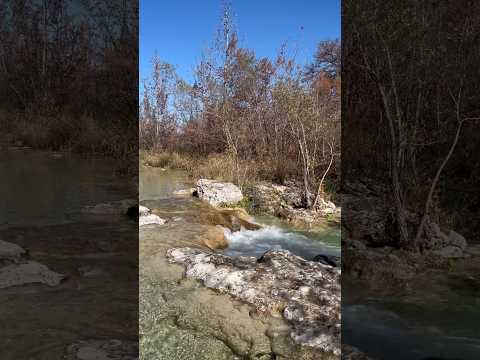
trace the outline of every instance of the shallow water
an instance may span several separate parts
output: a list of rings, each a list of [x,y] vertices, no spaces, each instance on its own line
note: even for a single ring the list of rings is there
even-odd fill
[[[479,360],[480,348],[479,324],[480,320],[480,265],[472,263],[449,273],[439,273],[435,276],[430,276],[425,281],[421,280],[411,286],[410,290],[387,296],[381,296],[354,283],[342,284],[342,338],[348,343],[358,347],[378,359],[420,359],[435,356],[443,359]]]
[[[253,221],[264,226],[264,229],[255,231],[245,230],[232,233],[225,232],[230,246],[223,253],[232,256],[252,256],[259,257],[268,250],[275,249],[286,249],[297,255],[310,259],[319,254],[340,256],[340,228],[333,226],[325,226],[314,231],[301,231],[293,228],[286,223],[272,216],[253,217]],[[194,187],[192,183],[183,172],[142,166],[140,170],[140,198],[146,206],[155,209],[156,213],[163,217],[171,218],[177,223],[178,237],[181,238],[183,232],[182,226],[191,227],[191,222],[202,222],[198,215],[202,213],[207,213],[213,209],[203,202],[190,196],[175,196],[173,191]]]
[[[135,197],[136,191],[129,182],[118,178],[115,174],[115,162],[99,159],[85,159],[70,155],[55,156],[50,151],[18,150],[1,150],[0,155],[0,239],[14,243],[28,250],[31,259],[47,266],[53,271],[66,275],[66,279],[57,287],[35,284],[30,284],[0,290],[0,318],[3,324],[0,339],[1,359],[60,359],[68,346],[76,341],[94,338],[136,340],[138,335],[138,291],[137,250],[138,224],[122,218],[96,217],[82,213],[83,206]]]
[[[84,214],[79,211],[82,207],[108,201],[120,200],[125,198],[125,194],[130,192],[127,181],[119,181],[114,172],[115,162],[111,160],[90,158],[88,159],[69,154],[55,154],[49,151],[42,151],[25,149],[9,150],[3,149],[0,154],[0,226],[43,225],[65,223],[69,223],[85,218]]]
[[[165,256],[166,250],[175,247],[198,247],[208,251],[202,240],[219,216],[219,211],[200,200],[188,195],[176,196],[173,191],[194,187],[191,181],[181,172],[164,171],[158,168],[140,167],[140,202],[168,222],[160,227],[144,226],[140,227],[140,359],[183,359],[197,359],[228,360],[252,358],[267,358],[273,347],[278,346],[282,353],[293,350],[289,329],[283,319],[253,316],[250,306],[235,300],[227,294],[221,294],[200,284],[196,281],[183,279],[184,265],[169,263]],[[225,252],[231,256],[246,255],[260,256],[266,251],[273,248],[287,248],[300,255],[310,257],[319,253],[339,252],[339,246],[331,245],[339,242],[339,238],[332,240],[336,233],[315,233],[295,231],[283,223],[276,223],[275,219],[263,217],[254,220],[265,225],[265,229],[257,231],[240,231],[228,236],[230,246]],[[267,335],[270,331],[277,334],[273,346]]]

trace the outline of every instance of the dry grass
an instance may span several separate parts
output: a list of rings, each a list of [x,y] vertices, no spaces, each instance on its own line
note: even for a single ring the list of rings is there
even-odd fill
[[[141,159],[143,163],[149,166],[156,167],[172,169],[178,169],[185,170],[190,172],[193,164],[193,159],[187,156],[182,156],[175,152],[171,153],[165,152],[158,153],[152,152],[143,152],[141,155]]]
[[[242,187],[248,184],[262,180],[277,181],[288,177],[292,170],[285,166],[277,167],[279,165],[264,161],[243,160],[238,163],[238,171],[234,158],[225,153],[221,153],[211,154],[206,157],[195,157],[175,152],[149,152],[143,151],[140,156],[141,161],[148,166],[182,170],[187,171],[193,179],[205,178],[236,183]]]
[[[93,154],[124,159],[130,157],[133,152],[138,153],[138,141],[133,130],[131,134],[108,128],[102,127],[100,122],[88,116],[83,116],[76,118],[63,115],[45,117],[31,114],[11,113],[3,111],[0,115],[0,124],[6,133],[10,133],[15,141],[20,141],[25,145],[33,148],[69,151],[86,154]]]

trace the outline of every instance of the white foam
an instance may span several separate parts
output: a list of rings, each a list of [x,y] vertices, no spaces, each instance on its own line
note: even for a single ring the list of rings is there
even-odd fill
[[[311,239],[304,235],[299,233],[290,231],[274,226],[267,226],[258,230],[243,230],[235,232],[225,231],[225,236],[230,246],[225,251],[226,255],[235,256],[239,256],[243,255],[252,256],[260,256],[266,251],[274,249],[285,249],[290,251],[295,254],[309,259],[320,253],[324,253],[330,247],[323,242]]]

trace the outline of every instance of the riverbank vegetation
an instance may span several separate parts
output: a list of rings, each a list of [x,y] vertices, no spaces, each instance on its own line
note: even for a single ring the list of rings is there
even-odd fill
[[[15,141],[31,147],[58,150],[69,150],[77,152],[98,154],[124,158],[138,152],[138,138],[136,126],[138,90],[137,86],[138,52],[138,4],[117,1],[91,0],[73,3],[68,0],[54,1],[6,1],[0,12],[0,118],[0,124],[3,133],[9,133]]]
[[[144,162],[152,166],[183,168],[196,177],[205,177],[231,181],[243,188],[248,182],[265,180],[282,184],[287,180],[295,180],[302,184],[304,207],[313,207],[316,194],[322,195],[326,183],[337,185],[340,174],[340,45],[338,40],[320,41],[312,63],[307,65],[299,64],[284,45],[275,59],[259,58],[253,50],[241,46],[228,7],[224,13],[221,28],[212,48],[203,54],[195,68],[193,85],[178,77],[173,66],[164,62],[157,55],[152,61],[152,75],[144,81],[139,124],[140,147],[144,152]]]
[[[391,210],[388,228],[390,235],[384,237],[391,245],[405,249],[423,251],[437,246],[438,238],[431,228],[432,222],[473,236],[478,230],[478,184],[479,168],[478,158],[471,155],[479,152],[478,143],[475,139],[480,119],[477,85],[479,75],[478,58],[480,21],[476,10],[462,2],[421,4],[415,1],[399,2],[376,1],[367,8],[365,4],[349,1],[343,5],[343,33],[347,34],[343,41],[344,120],[342,124],[344,146],[342,154],[344,183],[357,181],[362,178],[368,178],[384,189],[379,194]]]

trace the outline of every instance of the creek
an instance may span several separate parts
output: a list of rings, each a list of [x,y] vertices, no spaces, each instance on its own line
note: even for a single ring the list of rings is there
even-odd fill
[[[137,248],[138,226],[136,222],[114,217],[102,217],[86,214],[81,210],[84,206],[136,197],[136,189],[132,184],[118,178],[115,172],[116,163],[111,160],[99,159],[20,148],[7,148],[0,151],[0,239],[16,244],[27,250],[30,259],[45,265],[53,271],[63,274],[67,277],[57,286],[51,287],[39,284],[29,284],[0,289],[0,317],[2,324],[0,343],[2,359],[61,359],[68,346],[79,341],[91,339],[123,339],[135,341],[138,337],[138,307]]]

